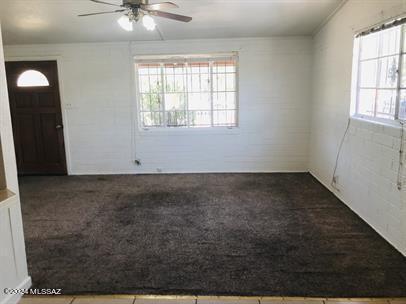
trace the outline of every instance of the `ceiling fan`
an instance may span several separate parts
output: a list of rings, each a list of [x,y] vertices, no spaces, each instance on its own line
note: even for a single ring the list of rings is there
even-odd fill
[[[118,7],[120,8],[113,11],[107,11],[92,13],[77,15],[80,17],[90,16],[103,14],[120,13],[125,13],[117,21],[122,28],[128,31],[133,31],[133,22],[138,22],[141,18],[143,24],[146,29],[151,31],[155,29],[156,25],[154,19],[150,16],[156,16],[170,19],[183,22],[191,22],[192,17],[185,16],[162,11],[160,10],[163,9],[178,8],[177,4],[170,2],[165,2],[149,4],[148,0],[123,0],[122,5],[96,0],[89,0],[96,3]]]

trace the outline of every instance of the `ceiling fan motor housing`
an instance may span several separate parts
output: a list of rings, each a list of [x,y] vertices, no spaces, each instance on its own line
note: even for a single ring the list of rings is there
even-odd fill
[[[137,6],[141,4],[148,4],[148,1],[146,0],[123,0],[123,6]]]

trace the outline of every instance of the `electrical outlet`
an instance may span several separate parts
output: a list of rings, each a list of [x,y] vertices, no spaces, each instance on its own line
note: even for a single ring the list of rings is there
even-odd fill
[[[162,168],[156,168],[156,170],[158,173],[162,173]]]

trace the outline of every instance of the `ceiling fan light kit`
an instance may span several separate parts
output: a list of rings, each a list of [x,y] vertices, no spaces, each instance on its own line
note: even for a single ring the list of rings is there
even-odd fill
[[[121,16],[117,21],[117,22],[124,30],[129,31],[133,31],[133,22],[131,21],[127,15],[123,15],[125,16]]]
[[[148,0],[123,0],[123,4],[121,5],[110,3],[99,0],[90,0],[90,1],[101,4],[113,6],[122,8],[112,11],[82,14],[78,17],[92,16],[95,15],[117,13],[125,13],[116,21],[125,31],[133,31],[133,23],[138,22],[141,18],[143,26],[148,30],[151,31],[155,30],[156,26],[155,20],[150,16],[156,16],[183,22],[189,22],[193,19],[190,17],[161,11],[161,9],[178,8],[178,6],[171,2],[165,2],[150,4],[149,5]]]
[[[148,30],[151,31],[155,30],[156,24],[154,20],[151,16],[147,15],[144,15],[142,19],[143,26]]]

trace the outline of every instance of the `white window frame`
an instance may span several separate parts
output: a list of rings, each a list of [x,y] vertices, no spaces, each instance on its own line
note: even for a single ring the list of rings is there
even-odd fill
[[[376,117],[376,112],[377,104],[376,106],[377,93],[375,99],[375,115],[373,116],[359,113],[360,97],[360,90],[362,89],[360,85],[361,75],[360,71],[361,71],[360,67],[362,62],[360,58],[362,50],[361,37],[354,37],[354,48],[353,71],[353,80],[355,77],[356,81],[353,84],[353,94],[354,105],[351,111],[352,116],[357,118],[389,124],[397,123],[399,121],[403,122],[405,119],[399,119],[400,100],[400,96],[401,90],[405,90],[406,88],[401,87],[403,57],[406,56],[406,49],[403,49],[405,38],[406,25],[404,22],[403,24],[395,25],[400,27],[399,54],[398,53],[397,84],[394,90],[396,91],[395,112],[393,119],[389,118]],[[377,74],[377,78],[380,77],[380,61],[378,61]],[[378,58],[369,58],[368,60],[387,57],[387,56],[380,57],[378,53]],[[380,43],[379,48],[383,47]]]
[[[137,110],[138,130],[143,131],[163,131],[170,130],[176,132],[181,132],[185,131],[187,132],[206,131],[210,132],[213,130],[230,130],[239,129],[239,113],[240,109],[239,104],[239,59],[238,52],[229,52],[225,53],[194,54],[148,55],[137,55],[134,57],[135,85],[137,104]],[[139,86],[139,79],[138,64],[143,62],[145,63],[163,60],[170,62],[171,59],[179,61],[178,59],[183,60],[187,63],[187,59],[196,59],[201,58],[205,60],[209,59],[210,92],[209,91],[211,105],[213,102],[213,75],[212,66],[214,61],[223,59],[228,57],[231,58],[235,61],[235,125],[231,126],[213,125],[213,113],[217,110],[214,110],[212,105],[210,110],[211,114],[211,126],[197,126],[173,127],[167,126],[166,122],[161,126],[155,126],[147,127],[143,126],[141,114],[141,94]],[[188,107],[190,106],[188,102],[186,112],[189,115]],[[166,105],[163,99],[162,108]],[[163,111],[164,115],[166,115],[166,111]],[[164,122],[166,120],[164,116],[163,118]],[[162,78],[163,76],[162,70],[161,72]]]

